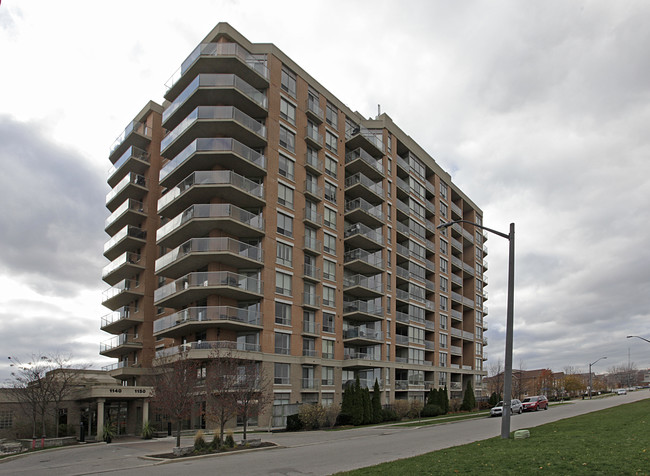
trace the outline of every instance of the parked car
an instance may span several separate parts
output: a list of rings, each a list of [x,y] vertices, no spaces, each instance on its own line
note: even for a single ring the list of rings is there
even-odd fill
[[[546,410],[548,409],[548,400],[546,396],[541,395],[539,396],[533,396],[527,397],[522,401],[523,411],[536,411],[541,409]]]
[[[517,413],[521,414],[523,410],[522,404],[520,400],[516,399],[511,399],[511,414]],[[500,401],[497,405],[490,410],[490,417],[502,416],[503,412],[503,401]]]
[[[617,390],[617,395],[625,395],[627,394],[627,390],[623,388]]]

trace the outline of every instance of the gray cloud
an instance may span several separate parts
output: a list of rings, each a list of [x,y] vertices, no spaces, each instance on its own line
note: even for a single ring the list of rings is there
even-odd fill
[[[43,124],[18,122],[7,116],[0,116],[0,163],[4,164],[0,178],[0,243],[0,268],[4,274],[9,274],[42,294],[74,296],[79,286],[97,286],[101,267],[105,264],[102,257],[103,225],[106,214],[103,208],[103,180],[78,153],[57,144],[43,135]]]

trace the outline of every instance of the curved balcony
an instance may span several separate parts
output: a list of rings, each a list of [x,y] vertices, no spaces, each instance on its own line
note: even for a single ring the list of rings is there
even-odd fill
[[[204,299],[211,295],[216,295],[237,300],[255,300],[263,298],[263,284],[261,280],[242,274],[225,271],[199,272],[190,273],[154,291],[154,301],[157,306],[179,308],[188,303]]]
[[[362,148],[375,158],[380,158],[386,153],[382,139],[383,134],[382,131],[371,131],[361,126],[356,126],[358,127],[346,131],[346,148],[351,149]]]
[[[384,315],[384,311],[381,305],[381,299],[374,299],[370,300],[345,300],[343,307],[343,317],[349,320],[362,321],[375,321],[383,319]]]
[[[109,357],[116,358],[142,348],[142,342],[138,340],[135,336],[123,334],[100,343],[100,354]]]
[[[345,219],[351,223],[362,223],[370,227],[381,227],[386,219],[382,209],[382,204],[374,205],[361,198],[357,198],[355,199],[346,201],[345,206]]]
[[[199,105],[223,105],[234,106],[247,114],[260,117],[267,115],[267,96],[234,74],[216,74],[206,73],[197,75],[194,79],[163,112],[162,125],[167,129],[171,129],[177,126],[181,120]]]
[[[173,101],[199,73],[233,73],[244,80],[255,88],[267,88],[269,84],[269,72],[267,65],[266,55],[253,55],[237,43],[200,43],[183,62],[179,68],[166,83],[168,90],[165,95],[165,99]]]
[[[117,334],[121,333],[135,325],[143,322],[143,317],[142,313],[134,312],[134,309],[129,306],[124,306],[106,315],[101,317],[101,330],[113,334]]]
[[[111,188],[118,184],[122,178],[131,172],[138,174],[144,174],[149,167],[150,163],[150,156],[146,151],[134,146],[130,146],[122,155],[110,168],[108,172],[108,184]]]
[[[132,121],[116,139],[110,148],[109,159],[114,164],[118,161],[130,146],[134,146],[141,149],[146,149],[151,140],[152,135],[152,131],[145,123],[134,121]]]
[[[113,235],[123,227],[129,225],[139,225],[143,220],[147,218],[146,209],[143,203],[139,201],[131,199],[128,199],[113,212],[105,221],[105,230],[109,235]]]
[[[377,273],[384,270],[384,263],[382,257],[382,250],[371,252],[358,248],[345,252],[344,257],[344,265],[346,270],[362,274],[368,274]]]
[[[112,236],[104,245],[104,255],[108,260],[113,260],[125,252],[134,252],[143,247],[146,243],[146,232],[135,226],[127,225]]]
[[[142,260],[140,254],[125,252],[102,269],[102,278],[107,284],[114,285],[126,278],[130,278],[144,270],[144,260]]]
[[[207,306],[203,307],[191,307],[158,319],[153,324],[153,332],[155,337],[177,337],[202,332],[211,328],[221,328],[236,331],[260,330],[262,326],[262,318],[261,313],[229,306]]]
[[[116,310],[132,302],[136,299],[143,297],[144,291],[139,282],[131,279],[124,279],[116,284],[116,285],[103,292],[102,305],[112,310]]]
[[[357,327],[350,327],[343,332],[343,339],[345,344],[352,345],[370,345],[383,342],[383,334],[381,331],[377,331],[373,329],[368,329],[363,326]]]
[[[372,229],[361,223],[356,223],[352,224],[347,224],[344,233],[344,238],[346,246],[356,248],[360,248],[368,250],[376,249],[380,249],[384,247],[384,242],[380,226],[376,229]]]
[[[373,276],[366,276],[359,274],[356,275],[344,276],[343,285],[343,290],[346,295],[364,298],[370,298],[383,296],[384,292],[384,285],[382,279],[382,274],[378,274]]]
[[[363,149],[357,148],[345,154],[346,172],[352,174],[361,173],[373,180],[380,180],[384,178],[384,173],[382,161],[374,157]]]
[[[260,360],[262,356],[253,356],[246,354],[249,352],[260,352],[261,346],[258,344],[244,342],[226,341],[198,341],[167,348],[156,351],[155,358],[160,359],[167,358],[183,354],[190,359],[203,359],[212,358],[222,350],[226,351],[234,358],[241,358],[251,360]]]
[[[345,178],[345,193],[347,198],[362,198],[373,204],[379,204],[383,202],[385,198],[385,194],[382,181],[380,180],[376,182],[370,179],[360,172],[358,172]]]
[[[155,268],[156,274],[172,278],[178,278],[209,263],[220,263],[233,268],[258,268],[264,265],[262,246],[255,246],[227,237],[209,237],[207,238],[192,238],[164,255],[156,261]]]
[[[168,158],[173,158],[178,154],[195,139],[208,137],[214,133],[215,127],[224,137],[230,137],[248,144],[252,147],[264,147],[266,143],[266,127],[261,123],[233,106],[199,106],[181,121],[177,127],[166,135],[161,142],[161,154]]]
[[[162,246],[171,247],[176,246],[193,237],[205,236],[211,231],[219,229],[229,234],[241,237],[259,237],[264,235],[264,220],[261,214],[257,215],[230,204],[198,204],[190,207],[157,230],[157,243]]]
[[[261,207],[265,204],[263,184],[255,182],[230,170],[195,171],[160,198],[158,202],[158,214],[167,217],[175,216],[194,203],[208,203],[216,198],[247,208]]]
[[[344,347],[344,361],[341,365],[345,368],[374,368],[379,366],[381,361],[381,356],[379,353],[365,352],[357,350],[357,348],[352,348]]]
[[[106,206],[110,211],[114,211],[117,207],[127,199],[131,199],[142,200],[148,191],[145,178],[144,176],[133,172],[131,172],[124,177],[106,196]]]
[[[210,170],[216,167],[228,169],[247,177],[260,177],[266,174],[266,158],[260,153],[243,144],[234,138],[197,138],[161,169],[159,176],[161,186],[171,188],[196,170]]]

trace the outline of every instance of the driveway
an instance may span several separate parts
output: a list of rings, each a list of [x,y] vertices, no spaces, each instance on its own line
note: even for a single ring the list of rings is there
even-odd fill
[[[186,472],[212,474],[216,470],[223,475],[325,475],[417,455],[444,448],[473,442],[500,435],[501,419],[488,417],[446,424],[415,427],[383,426],[336,431],[319,431],[292,433],[258,434],[265,441],[272,441],[281,447],[241,453],[231,453],[220,456],[207,456],[162,463],[142,458],[147,455],[170,452],[175,443],[174,439],[118,441],[109,445],[102,443],[39,452],[0,462],[0,475],[87,475],[91,474],[140,475],[175,475]],[[514,415],[511,419],[511,429],[533,428],[546,423],[643,399],[650,398],[649,390],[640,390],[621,396],[592,400],[579,400],[569,404],[551,406],[549,410]],[[184,438],[183,444],[192,445],[192,438]],[[534,429],[530,434],[534,439]]]

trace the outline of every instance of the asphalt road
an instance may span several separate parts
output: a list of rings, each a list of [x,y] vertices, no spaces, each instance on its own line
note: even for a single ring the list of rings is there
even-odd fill
[[[83,475],[100,474],[123,475],[175,475],[189,473],[231,475],[325,475],[417,455],[444,448],[473,442],[500,435],[501,419],[488,417],[434,426],[410,427],[385,426],[337,431],[322,431],[291,433],[261,434],[263,441],[271,441],[281,446],[276,448],[193,458],[164,463],[144,458],[148,455],[170,452],[175,443],[173,438],[116,442],[109,445],[102,443],[44,451],[0,461],[0,475],[20,476],[25,475]],[[514,415],[511,420],[511,430],[530,429],[542,424],[643,399],[650,398],[649,390],[640,390],[621,396],[593,400],[577,401],[570,404],[552,406],[549,410]],[[187,437],[182,444],[191,445],[192,439]],[[530,435],[534,439],[534,428]]]

